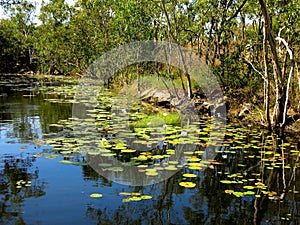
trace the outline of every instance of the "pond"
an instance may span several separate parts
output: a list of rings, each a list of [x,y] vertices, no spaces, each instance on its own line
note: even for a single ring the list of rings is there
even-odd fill
[[[74,116],[74,104],[83,104],[74,99],[77,82],[67,78],[46,76],[41,79],[9,75],[2,75],[0,82],[0,191],[1,224],[239,224],[300,224],[300,183],[298,179],[300,163],[299,137],[288,135],[284,140],[271,135],[261,128],[252,126],[244,127],[234,123],[227,124],[224,138],[220,144],[209,138],[215,132],[210,125],[212,118],[199,116],[199,120],[183,128],[179,113],[163,109],[155,113],[146,103],[140,102],[133,104],[128,111],[118,108],[114,95],[108,90],[104,90],[97,96],[97,106],[92,109],[86,107],[89,117]],[[207,145],[214,145],[212,157],[206,150]]]

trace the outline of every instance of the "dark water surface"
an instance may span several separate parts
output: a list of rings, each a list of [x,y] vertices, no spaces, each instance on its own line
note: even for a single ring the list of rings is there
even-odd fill
[[[53,151],[53,147],[45,141],[53,132],[61,131],[61,127],[54,125],[59,121],[67,120],[72,117],[72,88],[74,84],[59,80],[44,79],[43,81],[32,78],[21,79],[17,76],[2,76],[0,80],[0,208],[0,224],[170,224],[300,224],[300,211],[299,149],[299,139],[295,137],[288,137],[284,140],[269,136],[258,128],[243,129],[229,124],[224,143],[214,161],[206,163],[206,167],[200,170],[185,167],[166,181],[143,187],[131,187],[112,182],[101,176],[86,163],[83,154],[63,154]],[[147,195],[153,198],[125,202],[128,194],[135,196]],[[191,189],[178,185],[182,181],[191,181],[197,185]],[[94,193],[102,193],[102,198],[89,197]],[[183,178],[185,173],[197,175],[193,178]],[[67,164],[60,162],[70,159],[77,163]]]

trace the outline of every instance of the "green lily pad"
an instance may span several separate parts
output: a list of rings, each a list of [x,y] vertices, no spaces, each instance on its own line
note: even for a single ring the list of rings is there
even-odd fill
[[[66,164],[73,164],[73,162],[69,160],[62,160],[60,161],[59,162],[59,163]]]
[[[184,187],[187,188],[193,188],[197,185],[195,183],[191,182],[180,182],[179,185]]]
[[[194,174],[183,174],[183,177],[190,178],[195,178],[197,176]]]
[[[104,195],[98,193],[94,193],[89,195],[91,196],[89,197],[94,198],[100,198]]]
[[[229,180],[220,180],[221,183],[227,184],[231,184],[233,182]]]

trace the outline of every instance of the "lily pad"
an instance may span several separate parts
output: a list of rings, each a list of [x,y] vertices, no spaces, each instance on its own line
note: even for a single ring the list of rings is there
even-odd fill
[[[183,174],[183,177],[189,178],[193,178],[197,176],[194,174]]]
[[[69,160],[62,160],[60,161],[59,162],[59,163],[66,164],[73,164],[73,162]]]
[[[197,185],[195,183],[191,182],[180,182],[179,185],[184,187],[187,188],[193,188]]]
[[[152,196],[147,195],[143,195],[140,197],[144,200],[152,199]]]
[[[98,193],[94,193],[90,195],[90,197],[95,198],[100,198],[104,195]]]
[[[221,183],[227,184],[231,184],[233,182],[229,180],[220,180]]]

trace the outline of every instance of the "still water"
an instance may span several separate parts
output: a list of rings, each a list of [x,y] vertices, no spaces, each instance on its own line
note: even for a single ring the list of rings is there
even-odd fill
[[[156,184],[144,186],[132,186],[124,185],[108,180],[97,173],[86,161],[84,155],[72,150],[55,150],[57,142],[61,143],[60,136],[68,136],[57,121],[68,121],[72,116],[72,97],[74,93],[74,83],[60,78],[53,79],[49,77],[39,80],[30,77],[22,78],[18,76],[2,76],[0,86],[0,210],[0,224],[173,224],[300,224],[300,204],[299,160],[299,137],[289,136],[284,140],[269,135],[260,128],[242,128],[234,124],[228,124],[224,143],[219,148],[215,159],[195,166],[200,159],[193,155],[195,163],[185,166],[168,179]],[[97,199],[90,196],[95,193],[103,195]],[[194,185],[186,187],[180,182],[189,182]]]

